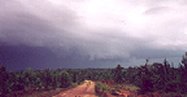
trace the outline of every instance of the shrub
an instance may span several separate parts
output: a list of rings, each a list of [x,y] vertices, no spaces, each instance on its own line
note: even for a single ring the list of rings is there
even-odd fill
[[[110,87],[106,84],[105,83],[97,82],[95,87],[96,91],[95,89],[96,93],[101,94],[105,93],[110,91]]]

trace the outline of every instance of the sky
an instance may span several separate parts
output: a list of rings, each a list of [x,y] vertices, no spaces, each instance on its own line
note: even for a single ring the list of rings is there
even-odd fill
[[[167,58],[171,61],[177,64],[180,60],[182,55],[186,51],[187,45],[187,2],[186,0],[41,0],[0,0],[0,62],[9,68],[18,70],[30,67],[33,68],[59,68],[63,67],[72,68],[81,68],[98,67],[107,68],[116,66],[116,64],[121,64],[126,67],[131,66],[137,66],[144,63],[146,58],[148,58],[152,61],[161,61],[165,58]]]

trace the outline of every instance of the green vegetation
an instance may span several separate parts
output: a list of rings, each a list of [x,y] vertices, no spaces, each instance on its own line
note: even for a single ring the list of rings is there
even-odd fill
[[[28,69],[23,71],[15,72],[8,72],[5,67],[1,66],[0,69],[0,97],[6,97],[7,94],[17,95],[18,94],[16,93],[21,91],[27,93],[35,91],[45,91],[54,90],[60,88],[67,88],[78,85],[79,84],[86,79],[95,80],[111,80],[112,78],[112,69],[66,69],[48,70],[50,69],[42,70],[36,70]]]
[[[122,67],[119,65],[113,70],[114,76],[114,83],[118,85],[115,86],[112,86],[113,90],[118,91],[122,90],[135,91],[140,95],[144,94],[148,94],[153,95],[149,93],[159,92],[158,94],[163,96],[160,97],[183,97],[187,96],[187,76],[186,78],[187,72],[187,53],[185,53],[185,54],[183,57],[181,62],[183,63],[178,67],[172,67],[166,59],[164,59],[163,63],[158,63],[148,64],[148,60],[146,60],[146,64],[138,67],[130,67],[126,69]]]
[[[129,91],[134,92],[136,92],[140,90],[140,88],[134,85],[130,84],[116,84],[114,87],[115,90],[119,90],[120,89]]]
[[[28,69],[23,71],[15,72],[8,72],[5,67],[1,66],[0,67],[0,97],[7,97],[7,94],[17,95],[16,94],[16,93],[21,91],[25,92],[36,91],[46,91],[53,90],[61,88],[66,88],[70,87],[75,86],[81,83],[82,81],[87,80],[100,81],[96,83],[96,92],[105,92],[110,91],[114,89],[116,90],[121,89],[131,91],[136,91],[140,94],[144,94],[154,92],[158,92],[166,96],[162,96],[164,97],[168,97],[167,96],[168,95],[186,95],[187,91],[187,53],[185,53],[185,54],[182,58],[182,59],[181,63],[179,67],[172,67],[166,59],[162,63],[158,63],[148,64],[148,60],[146,60],[146,64],[138,67],[130,67],[125,69],[119,65],[116,68],[112,69],[66,69],[48,70],[50,69],[42,70],[36,70]]]
[[[101,82],[97,82],[95,88],[97,93],[102,93],[109,92],[110,91],[110,87],[106,84]]]
[[[137,86],[140,87],[140,91],[141,93],[157,91],[157,90],[161,91],[170,92],[175,92],[186,93],[187,83],[187,78],[185,77],[187,74],[187,52],[183,57],[182,61],[183,65],[182,64],[178,67],[176,68],[171,66],[167,60],[165,59],[163,63],[158,63],[148,64],[147,60],[146,63],[146,64],[142,66],[136,67],[130,67],[126,69],[123,68],[119,65],[115,68],[114,73],[114,81],[119,84],[132,84]]]

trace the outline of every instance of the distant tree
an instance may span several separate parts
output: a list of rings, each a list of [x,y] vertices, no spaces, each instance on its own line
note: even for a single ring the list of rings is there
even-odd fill
[[[77,72],[74,72],[73,75],[73,82],[76,83],[77,81]]]
[[[123,70],[124,68],[120,66],[122,65],[118,64],[114,71],[114,78],[115,82],[120,83],[122,83],[124,81],[123,78]]]
[[[169,80],[170,78],[170,73],[173,73],[171,72],[173,71],[170,72],[170,70],[171,68],[169,63],[165,57],[163,64],[164,63],[163,69],[164,67],[164,75],[166,80]]]
[[[147,57],[145,65],[148,65],[149,61],[149,57],[148,59]]]
[[[167,59],[165,57],[163,64],[164,62],[164,65],[170,65]]]
[[[141,92],[144,92],[142,93],[147,92],[152,92],[153,88],[153,83],[152,79],[151,79],[153,75],[151,71],[150,70],[150,66],[148,65],[144,65],[146,66],[141,66],[140,69],[140,77],[141,81],[140,79],[140,85],[139,85],[142,90]]]
[[[181,61],[184,65],[187,70],[187,52],[183,55],[182,60],[183,61]]]
[[[70,81],[72,81],[70,75],[67,71],[63,71],[65,72],[62,72],[61,79],[61,85],[64,89],[65,88],[70,86],[72,82]]]
[[[181,70],[182,74],[181,85],[185,91],[183,92],[187,92],[186,87],[187,89],[187,76],[186,78],[187,72],[187,52],[185,52],[185,54],[183,56],[181,61],[184,66],[184,68],[181,68],[182,72]]]
[[[8,74],[5,67],[1,65],[0,66],[0,97],[6,97],[6,95],[8,92],[8,87],[7,89],[8,86],[8,82],[7,84],[8,78]]]

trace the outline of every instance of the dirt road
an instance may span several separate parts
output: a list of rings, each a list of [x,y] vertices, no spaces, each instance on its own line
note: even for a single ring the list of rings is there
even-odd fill
[[[59,94],[55,96],[52,97],[99,97],[95,95],[95,83],[93,81],[87,80],[85,81],[84,82],[84,83],[72,89],[62,92]]]

